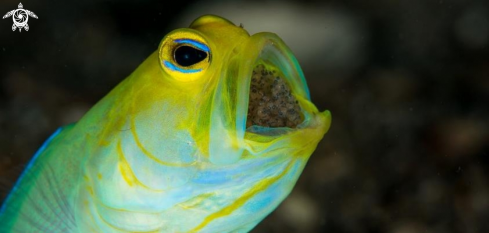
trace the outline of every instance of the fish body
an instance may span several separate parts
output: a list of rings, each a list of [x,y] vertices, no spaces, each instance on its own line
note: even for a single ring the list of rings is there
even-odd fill
[[[311,154],[328,129],[331,119],[329,111],[319,112],[311,101],[305,80],[297,61],[282,40],[276,34],[264,32],[252,35],[224,18],[212,15],[206,15],[197,19],[187,28],[176,29],[165,36],[157,49],[130,75],[94,106],[78,122],[59,128],[44,144],[35,155],[4,202],[0,214],[0,232],[209,232],[248,232],[281,203],[291,191]],[[263,97],[266,88],[257,92],[266,100],[251,107],[250,95],[257,90],[249,90],[260,74],[275,77],[274,88],[267,92],[275,102]],[[294,114],[277,116],[269,113],[273,110]],[[250,126],[251,117],[262,124],[255,123]],[[263,105],[269,106],[268,116],[264,110]],[[267,116],[268,121],[261,120],[259,116]]]

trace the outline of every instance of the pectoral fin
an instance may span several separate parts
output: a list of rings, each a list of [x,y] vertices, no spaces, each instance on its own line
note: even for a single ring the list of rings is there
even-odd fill
[[[56,149],[60,141],[64,136],[63,134],[68,126],[59,129],[46,140],[27,165],[14,187],[4,202],[0,211],[0,232],[53,232],[51,233],[73,232],[74,221],[70,209],[73,208],[71,203],[67,201],[68,197],[62,186],[63,176],[58,175],[58,170],[63,169],[63,167],[50,163],[50,158],[52,151]],[[59,156],[54,159],[64,159]]]

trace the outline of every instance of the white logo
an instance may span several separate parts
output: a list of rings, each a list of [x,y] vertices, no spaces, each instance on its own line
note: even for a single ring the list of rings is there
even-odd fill
[[[28,10],[23,9],[23,5],[19,2],[18,9],[17,9],[10,11],[3,16],[3,19],[7,18],[11,16],[12,16],[14,24],[12,26],[12,30],[15,31],[17,27],[18,28],[20,33],[23,27],[27,32],[29,29],[29,27],[27,23],[28,21],[29,16],[38,19],[38,16],[36,15],[32,12]]]

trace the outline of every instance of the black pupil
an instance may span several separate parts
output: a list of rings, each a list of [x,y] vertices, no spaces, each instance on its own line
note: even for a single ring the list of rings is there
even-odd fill
[[[203,60],[207,57],[207,53],[205,52],[190,46],[180,46],[175,50],[174,55],[175,60],[177,64],[184,67],[193,65]]]

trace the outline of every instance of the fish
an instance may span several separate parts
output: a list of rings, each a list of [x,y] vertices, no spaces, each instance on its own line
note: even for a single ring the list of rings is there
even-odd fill
[[[208,14],[198,17],[186,28],[175,29],[164,36],[156,50],[127,77],[98,102],[78,121],[61,127],[52,134],[37,151],[4,201],[0,210],[0,232],[116,232],[249,232],[278,206],[291,192],[309,159],[331,125],[331,113],[327,110],[320,112],[312,102],[307,84],[299,63],[282,39],[272,32],[261,32],[251,35],[243,28],[222,17]]]

